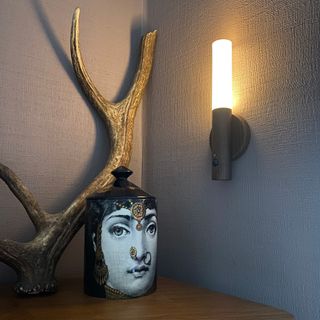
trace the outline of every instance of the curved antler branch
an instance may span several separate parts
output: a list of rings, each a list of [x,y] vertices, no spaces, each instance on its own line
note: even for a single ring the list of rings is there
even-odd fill
[[[10,169],[4,165],[0,163],[0,178],[6,183],[9,188],[20,202],[21,202],[37,231],[41,229],[41,227],[45,224],[46,220],[46,214],[40,207],[33,195],[25,186],[16,174]]]
[[[138,69],[136,73],[135,79],[129,91],[128,96],[119,104],[126,104],[129,102],[134,105],[139,104],[141,100],[144,90],[147,84],[152,67],[153,61],[153,56],[155,44],[157,33],[156,29],[155,31],[147,33],[142,39],[141,54],[140,61]]]
[[[6,240],[0,240],[0,260],[4,262],[13,268],[14,270],[19,271],[19,270],[21,266],[21,262],[19,258],[22,252],[22,244],[12,240],[4,239]]]
[[[88,73],[84,64],[80,48],[79,33],[79,24],[80,8],[76,8],[73,15],[72,22],[70,43],[72,63],[78,80],[87,97],[90,101],[98,110],[104,116],[107,107],[111,107],[115,105],[105,99],[98,90],[93,83]]]

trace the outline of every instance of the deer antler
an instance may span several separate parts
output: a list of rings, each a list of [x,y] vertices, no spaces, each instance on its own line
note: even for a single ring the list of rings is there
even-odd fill
[[[100,93],[93,83],[87,72],[81,55],[79,41],[79,19],[80,9],[78,8],[74,11],[71,33],[71,54],[73,66],[78,80],[86,96],[100,114],[109,129],[111,144],[111,152],[108,160],[104,168],[86,189],[72,202],[70,206],[61,212],[50,214],[41,209],[38,203],[32,194],[24,185],[20,179],[7,167],[0,163],[0,177],[7,185],[24,207],[36,229],[35,239],[27,243],[21,243],[9,240],[0,240],[0,260],[12,267],[18,273],[18,280],[15,287],[16,292],[22,294],[31,294],[50,293],[56,291],[56,283],[54,276],[56,265],[65,248],[82,225],[86,198],[93,193],[108,190],[113,182],[112,170],[121,165],[128,166],[131,155],[133,132],[134,118],[150,75],[156,38],[156,31],[147,34],[143,37],[140,62],[134,82],[126,97],[122,101],[115,103],[107,101]]]

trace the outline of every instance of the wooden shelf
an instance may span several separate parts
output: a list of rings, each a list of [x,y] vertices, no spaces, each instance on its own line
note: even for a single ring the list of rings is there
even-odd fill
[[[202,289],[161,277],[158,281],[158,288],[156,292],[148,296],[129,300],[106,300],[87,296],[83,293],[82,280],[75,280],[61,281],[58,293],[52,296],[20,298],[15,295],[10,285],[0,285],[0,319],[11,320],[80,320],[100,320],[135,319],[141,320],[148,319],[185,320],[212,319],[217,320],[242,319],[251,320],[268,319],[273,320],[294,319],[291,315],[285,312],[263,305],[203,289]]]

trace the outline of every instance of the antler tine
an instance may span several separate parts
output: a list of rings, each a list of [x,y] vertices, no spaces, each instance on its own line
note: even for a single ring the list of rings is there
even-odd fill
[[[152,32],[150,32],[145,35],[142,40],[141,53],[139,66],[136,73],[134,81],[127,95],[119,104],[124,105],[130,104],[130,108],[135,109],[137,108],[140,102],[145,88],[148,82],[153,63],[153,56],[156,40],[157,35],[157,31],[155,30]]]
[[[116,106],[104,98],[95,86],[92,81],[85,67],[80,49],[79,38],[79,24],[80,8],[76,8],[73,15],[72,22],[70,43],[71,51],[71,56],[75,73],[80,84],[87,97],[94,105],[104,117],[107,109]]]
[[[20,202],[21,202],[37,231],[39,231],[46,221],[46,214],[40,207],[33,195],[25,186],[15,173],[10,169],[4,165],[0,163],[0,178],[6,183],[9,188]]]

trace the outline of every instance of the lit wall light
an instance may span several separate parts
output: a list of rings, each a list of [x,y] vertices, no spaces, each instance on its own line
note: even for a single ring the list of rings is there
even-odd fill
[[[232,174],[231,165],[231,161],[240,157],[246,150],[250,140],[250,130],[246,121],[242,118],[233,114],[232,113],[232,44],[231,40],[221,39],[212,43],[212,129],[210,139],[212,154],[212,180],[231,180]]]

